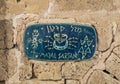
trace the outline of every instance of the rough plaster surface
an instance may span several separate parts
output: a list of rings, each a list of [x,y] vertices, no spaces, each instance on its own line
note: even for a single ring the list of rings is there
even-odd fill
[[[119,12],[120,6],[120,1],[118,0],[73,0],[75,1],[69,0],[33,0],[35,1],[29,0],[1,0],[0,3],[0,58],[1,56],[0,62],[1,66],[0,67],[0,84],[120,84],[120,29],[120,16]],[[95,28],[97,32],[98,38],[98,43],[96,52],[94,58],[91,59],[86,61],[81,61],[77,62],[73,61],[65,62],[66,61],[61,62],[53,61],[55,62],[47,61],[41,61],[31,60],[26,57],[22,47],[23,37],[24,31],[27,26],[36,23],[77,23],[89,25],[93,25]]]

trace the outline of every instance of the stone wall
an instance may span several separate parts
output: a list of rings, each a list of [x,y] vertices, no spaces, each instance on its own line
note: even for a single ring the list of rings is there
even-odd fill
[[[118,0],[0,0],[0,58],[1,56],[0,63],[0,84],[120,84],[120,1]],[[79,23],[89,25],[93,25],[95,28],[97,32],[98,38],[98,43],[96,52],[94,58],[84,61],[64,61],[60,62],[56,61],[39,61],[28,59],[25,55],[22,44],[23,40],[23,34],[26,27],[27,26],[35,23]]]

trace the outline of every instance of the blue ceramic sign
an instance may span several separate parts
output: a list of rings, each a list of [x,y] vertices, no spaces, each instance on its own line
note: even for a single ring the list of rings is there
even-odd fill
[[[23,43],[25,55],[32,59],[45,60],[83,60],[92,58],[94,54],[96,49],[97,39],[96,33],[95,29],[91,26],[88,26],[76,24],[34,24],[36,25],[31,25],[26,28],[24,35]]]

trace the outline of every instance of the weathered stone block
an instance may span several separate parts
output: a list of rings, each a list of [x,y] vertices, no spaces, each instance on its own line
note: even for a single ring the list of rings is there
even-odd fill
[[[64,81],[63,80],[59,81],[40,81],[36,79],[30,79],[32,80],[28,80],[20,82],[19,84],[64,84]],[[16,83],[15,82],[15,84],[16,84]]]
[[[31,0],[27,1],[29,0],[25,0],[25,4],[26,6],[25,11],[32,13],[35,12],[33,13],[38,13],[42,12],[47,11],[49,4],[49,0],[33,0],[35,1]]]
[[[6,52],[5,50],[0,50],[0,81],[6,80],[7,78],[7,69],[8,71],[7,64],[7,59],[5,51]]]
[[[95,61],[94,57],[93,59],[85,61],[77,62],[66,62],[64,66],[63,64],[62,71],[62,76],[66,78],[79,79],[81,79],[90,68],[94,65]]]
[[[18,55],[16,49],[14,48],[15,49],[11,49],[6,52],[7,57],[8,61],[7,59],[8,65],[8,77],[12,77],[17,71],[18,66],[17,61],[18,61],[17,58]]]
[[[88,80],[88,83],[86,84],[120,84],[120,82],[114,79],[107,74],[106,74],[103,72],[99,70],[95,70],[92,74]]]
[[[94,0],[73,0],[75,1],[67,0],[57,0],[53,3],[55,6],[54,10],[66,11],[75,10],[93,10],[91,11],[100,10],[104,10],[102,9],[107,10],[111,10],[115,9],[114,3],[113,5],[114,0],[98,0],[100,1],[96,0],[98,1]]]
[[[1,23],[0,28],[0,49],[4,49],[6,47],[5,44],[4,40],[5,38],[5,21],[4,20],[0,20],[0,25]]]
[[[23,12],[24,12],[25,6],[25,5],[24,1],[19,0],[21,1],[18,3],[17,4],[17,0],[9,0],[7,1],[6,2],[7,9],[6,12],[8,14],[19,14]]]
[[[0,40],[0,49],[4,49],[5,48],[5,44],[3,39],[1,42]]]
[[[120,68],[120,58],[114,54],[112,53],[108,59],[107,58],[106,65],[106,70],[108,71],[115,76],[116,76],[116,79],[117,77],[120,81],[120,72],[119,74]]]
[[[23,64],[19,69],[19,79],[22,81],[27,79],[27,80],[31,78],[32,76],[32,64],[26,64],[28,65]]]
[[[6,20],[5,23],[6,35],[5,39],[5,43],[7,48],[12,48],[13,46],[13,28],[12,21],[10,20]]]
[[[66,80],[66,84],[80,84],[78,80]]]
[[[0,31],[1,29],[0,34],[0,41],[1,39],[0,43],[1,47],[0,48],[12,48],[13,46],[13,32],[12,27],[13,29],[12,24],[13,23],[9,20],[1,20],[0,22],[1,26],[0,24]]]
[[[110,47],[112,39],[112,27],[111,23],[107,22],[109,23],[104,24],[105,20],[101,21],[103,22],[97,22],[97,24],[95,24],[95,27],[97,31],[98,35],[98,50],[103,51],[104,51]]]
[[[4,23],[2,19],[0,22],[1,26],[0,24],[0,40],[4,40],[5,36],[5,32]]]
[[[48,0],[43,0],[45,1],[41,0],[33,0],[35,1],[31,0],[27,1],[29,0],[9,0],[5,2],[7,3],[6,4],[8,9],[6,10],[7,12],[6,13],[10,15],[19,14],[23,12],[26,13],[41,13],[42,11],[42,13],[46,11],[47,11],[48,5]]]
[[[34,72],[36,77],[41,80],[58,80],[62,79],[61,68],[63,63],[61,62],[38,62],[40,63],[35,63],[34,66]]]
[[[31,78],[32,76],[32,65],[29,61],[28,63],[28,59],[22,54],[21,53],[18,49],[14,48],[7,51],[7,55],[8,61],[7,59],[8,63],[8,75],[9,79],[8,82],[12,83],[13,80],[17,80],[15,81],[21,80],[22,81],[27,79],[27,80]]]
[[[115,8],[119,10],[120,8],[120,1],[119,0],[115,0],[114,3],[114,5],[117,7]]]
[[[19,80],[21,80],[22,81],[27,79],[27,80],[31,78],[32,78],[33,74],[32,76],[32,70],[33,72],[32,68],[32,66],[33,68],[32,63],[30,63],[27,57],[22,53],[21,54],[19,58],[20,59],[19,62],[19,66],[18,64],[19,68],[18,71],[19,69]]]
[[[3,18],[1,15],[5,15],[6,9],[6,4],[4,0],[1,0],[0,2],[0,18]]]

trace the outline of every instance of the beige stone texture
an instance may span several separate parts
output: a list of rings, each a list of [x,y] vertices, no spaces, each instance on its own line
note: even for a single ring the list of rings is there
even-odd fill
[[[36,79],[34,79],[30,80],[22,81],[22,82],[18,84],[64,84],[64,81],[63,80],[59,81],[40,81]]]
[[[1,20],[5,18],[6,10],[6,5],[5,0],[0,0],[0,20]]]
[[[114,5],[117,7],[115,8],[119,10],[120,9],[120,5],[119,0],[114,0]]]
[[[12,21],[10,20],[6,20],[5,22],[5,26],[6,32],[5,33],[6,35],[5,40],[6,48],[12,48],[13,46],[13,28]]]
[[[115,40],[120,39],[120,17],[116,23],[115,22],[116,27],[115,32],[116,30],[115,34],[114,40],[115,38]]]
[[[87,83],[88,84],[120,84],[120,82],[114,79],[107,74],[99,70],[95,70],[90,77]]]
[[[107,58],[106,65],[106,70],[112,74],[118,79],[120,80],[120,72],[119,74],[120,68],[120,56],[116,56],[116,55],[112,53],[108,59]]]
[[[116,54],[120,59],[120,45],[118,46],[113,49],[113,53]]]
[[[82,78],[92,66],[96,63],[96,59],[92,58],[94,59],[78,62],[67,62],[63,65],[62,69],[62,73],[63,77],[67,78],[68,79],[82,79]]]
[[[4,39],[5,41],[5,26],[4,28],[5,24],[5,21],[4,20],[0,20],[0,25],[1,23],[0,28],[0,49],[4,49],[6,47],[5,44]]]
[[[7,67],[8,63],[7,62],[6,51],[4,50],[0,50],[0,81],[1,81],[7,80],[8,76],[7,78]]]
[[[3,20],[1,20],[0,23],[1,24],[0,27],[0,41],[3,41],[5,37],[5,30],[4,25],[5,25]]]
[[[80,84],[78,80],[66,80],[66,84]]]
[[[64,84],[64,80],[54,81],[48,81],[50,80],[45,81],[41,81],[35,78],[33,79],[21,81],[19,81],[13,80],[12,82],[8,82],[5,84]]]
[[[1,42],[0,40],[0,49],[4,49],[5,47],[5,43],[3,39]]]
[[[104,17],[102,18],[101,21],[97,21],[97,24],[95,24],[96,30],[97,30],[97,34],[98,34],[98,50],[103,51],[107,50],[110,46],[112,41],[112,23],[111,22],[108,22],[108,21],[106,22],[106,20],[104,20]],[[106,24],[104,24],[105,22]],[[101,22],[102,21],[102,22]]]
[[[106,10],[110,11],[111,10],[115,10],[116,8],[114,5],[114,0],[96,0],[98,1],[94,0],[71,0],[73,1],[69,0],[55,0],[54,6],[55,5],[54,9],[62,11],[78,10],[83,10],[81,11],[88,10],[92,11],[101,10]]]
[[[19,73],[19,78],[21,81],[31,79],[32,77],[32,64],[28,63],[29,64],[24,64],[18,69],[20,70]]]
[[[4,49],[7,48],[12,48],[13,46],[13,37],[12,24],[10,20],[1,20],[0,22],[1,26],[0,24],[0,31],[1,29],[0,34],[0,48]]]
[[[31,13],[35,12],[33,13],[39,13],[45,11],[47,11],[48,7],[49,3],[48,5],[49,1],[50,0],[36,0],[32,1],[34,0],[28,0],[30,1],[26,0],[25,1],[26,6],[27,6],[25,10]],[[38,4],[40,5],[35,5]]]
[[[9,77],[8,84],[11,83],[12,84],[13,82],[14,84],[14,80],[17,80],[15,82],[24,81],[25,80],[31,79],[33,75],[32,74],[32,64],[29,62],[28,61],[27,57],[26,59],[24,55],[23,57],[21,53],[19,53],[21,52],[15,49],[15,53],[15,57],[14,58],[10,57],[12,58],[7,61],[10,62],[11,62],[8,66],[8,74],[10,78]],[[17,58],[17,64],[15,64],[16,60]],[[16,66],[12,66],[12,63],[15,65]],[[14,51],[9,52],[12,53],[14,52]],[[11,63],[12,59],[13,61],[13,63],[12,61]]]
[[[47,11],[48,7],[48,0],[33,0],[35,1],[31,0],[9,0],[7,1],[6,2],[7,8],[6,12],[9,16],[10,13],[12,16],[17,14],[28,13],[45,13],[43,12]]]
[[[42,62],[38,63],[35,63],[34,66],[34,72],[36,77],[40,80],[58,80],[62,79],[62,72],[61,71],[63,63],[61,62]]]
[[[8,65],[8,76],[9,78],[13,76],[17,71],[17,65],[18,67],[17,62],[17,56],[19,55],[16,55],[16,49],[14,48],[15,49],[11,49],[6,52],[7,57],[8,61],[7,59]]]
[[[0,33],[0,39],[1,41],[4,40],[5,35],[4,32],[5,32],[4,27],[3,29],[1,25],[0,30],[1,30]]]

